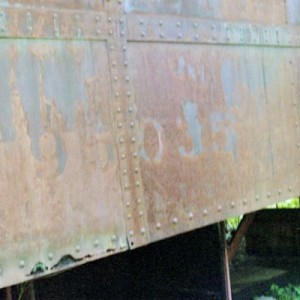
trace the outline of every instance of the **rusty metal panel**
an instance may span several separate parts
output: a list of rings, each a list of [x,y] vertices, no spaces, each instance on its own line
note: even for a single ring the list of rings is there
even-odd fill
[[[34,0],[0,0],[0,6],[21,7],[19,6],[27,8],[30,7],[34,7],[42,9],[46,8],[65,9],[91,10],[99,11],[104,9],[104,1],[102,0],[69,0],[65,1],[59,0],[38,0],[40,1]]]
[[[85,40],[105,40],[108,36],[113,35],[113,31],[109,29],[107,17],[105,12],[85,12],[81,10],[67,10],[63,11],[58,9],[53,9],[49,10],[37,8],[24,9],[24,7],[13,8],[11,7],[4,7],[0,9],[0,37],[19,38],[33,38],[62,39]]]
[[[295,79],[296,51],[291,48],[279,48],[243,47],[157,43],[131,43],[129,48],[135,86],[141,146],[140,151],[142,175],[147,206],[150,235],[151,241],[216,222],[232,215],[236,215],[261,208],[270,203],[299,195],[299,148],[298,116],[296,108],[299,85]]]
[[[64,266],[66,259],[72,264],[99,257],[127,248],[125,225],[123,214],[119,181],[119,166],[110,105],[111,96],[108,58],[106,44],[98,42],[91,43],[54,41],[2,40],[0,44],[1,107],[0,116],[1,141],[0,146],[1,159],[0,182],[0,214],[1,218],[0,229],[0,267],[1,271],[0,285],[3,286],[22,281],[29,277],[38,261],[51,273]],[[66,258],[67,254],[75,259]]]
[[[228,217],[253,211],[280,200],[299,195],[300,177],[299,85],[300,37],[297,17],[292,8],[298,7],[297,1],[254,0],[238,1],[133,1],[72,1],[44,0],[0,1],[0,130],[1,134],[0,227],[0,287],[45,275],[98,258],[220,221]],[[35,272],[38,261],[44,265],[43,273]]]
[[[187,1],[183,0],[174,1],[166,0],[125,0],[125,9],[127,13],[140,13],[156,15],[167,15],[165,14],[187,17],[195,17],[219,20],[234,21],[243,21],[262,24],[285,24],[286,20],[286,9],[284,0],[237,0],[191,0]],[[296,1],[290,0],[291,3]]]

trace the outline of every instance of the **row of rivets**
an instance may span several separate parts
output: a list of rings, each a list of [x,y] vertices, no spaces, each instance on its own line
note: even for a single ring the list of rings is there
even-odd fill
[[[128,235],[133,246],[133,239],[138,234],[144,236],[147,230],[143,223],[144,212],[139,190],[141,189],[141,180],[139,172],[138,159],[138,150],[137,145],[135,111],[133,105],[130,105],[133,101],[131,85],[131,77],[128,73],[127,46],[127,39],[125,39],[126,29],[125,19],[122,17],[117,17],[125,12],[121,11],[119,15],[116,3],[110,2],[109,4],[114,17],[108,16],[107,22],[118,26],[117,32],[120,34],[117,41],[111,40],[111,51],[112,65],[117,74],[113,74],[114,85],[113,86],[115,98],[117,126],[118,132],[117,134],[118,138],[121,159],[122,181],[124,192],[124,198],[126,210],[126,216],[128,227]],[[135,232],[131,227],[138,222],[140,226],[139,232]],[[134,164],[134,178],[131,173],[132,164]],[[138,194],[136,202],[132,199]],[[131,151],[127,150],[130,145]],[[120,0],[118,4],[123,4]],[[113,21],[115,17],[115,22]]]
[[[300,41],[299,37],[294,33],[286,28],[279,29],[272,27],[261,27],[250,24],[232,24],[221,22],[215,24],[209,25],[209,22],[203,23],[200,27],[198,22],[189,21],[176,21],[173,19],[169,19],[165,21],[161,20],[156,21],[152,19],[148,21],[141,18],[137,22],[139,29],[139,34],[141,38],[146,38],[148,34],[150,39],[155,38],[152,33],[156,31],[156,35],[160,40],[164,39],[179,40],[186,38],[187,41],[199,41],[199,35],[204,37],[206,42],[216,41],[219,40],[220,42],[224,41],[236,44],[242,43],[253,44],[278,45],[291,45],[291,40],[290,36],[293,35],[298,38],[296,44],[299,45]],[[281,35],[284,40],[280,41]],[[171,28],[177,29],[174,32]]]
[[[57,38],[61,36],[61,26],[70,33],[64,34],[72,38],[82,38],[84,34],[81,24],[84,25],[84,21],[89,22],[91,18],[94,18],[94,25],[93,32],[86,32],[86,36],[96,38],[100,36],[102,32],[105,33],[102,29],[102,16],[92,13],[83,15],[84,14],[77,14],[73,15],[74,19],[69,28],[60,25],[61,23],[65,23],[65,19],[72,18],[72,14],[63,13],[60,11],[52,14],[52,18],[53,36]],[[32,36],[33,32],[34,25],[34,19],[39,19],[39,11],[35,10],[31,12],[26,12],[26,29],[25,36]],[[9,36],[10,34],[7,28],[9,28],[8,20],[10,19],[15,20],[8,12],[7,17],[5,11],[0,11],[0,33],[5,33]],[[19,32],[11,32],[12,36],[23,37],[23,31],[20,27]],[[21,14],[18,14],[18,10],[16,7],[13,12],[15,11],[16,16],[21,16]],[[45,36],[41,35],[37,36],[40,37],[52,38],[48,36],[45,32]],[[90,23],[86,23],[86,28],[91,29]],[[111,29],[108,33],[110,35],[114,34]],[[23,23],[21,20],[17,23],[21,24]],[[42,16],[44,17],[44,13]],[[73,34],[71,33],[73,30]]]
[[[177,217],[173,217],[172,222],[170,222],[174,225],[177,225],[178,223],[179,222]],[[188,218],[189,220],[193,220],[194,219],[194,215],[191,211],[189,214],[188,212]],[[163,227],[159,221],[157,224],[156,222],[156,229],[159,230]],[[232,209],[236,207],[236,202],[232,201],[230,202],[230,206]],[[222,205],[218,205],[216,209],[220,213],[223,209]],[[208,209],[204,209],[203,212],[203,216],[206,217],[208,216]],[[248,201],[245,197],[242,201],[242,204],[245,205],[249,202]],[[259,195],[255,195],[255,201],[259,201],[260,200],[260,196]],[[271,193],[269,192],[266,193],[267,198],[271,198]],[[282,194],[282,190],[280,189],[277,191],[278,195],[280,195]],[[290,192],[292,192],[292,188],[290,185],[288,188],[289,193]]]
[[[22,269],[24,268],[26,264],[24,260],[20,260],[18,264],[19,268]],[[47,256],[49,261],[52,261],[54,258],[54,254],[51,252],[49,252]],[[81,253],[81,247],[80,245],[76,245],[75,248],[75,252],[79,253],[80,251]],[[93,244],[95,248],[99,247],[99,240],[95,240]],[[117,242],[117,238],[114,234],[111,239],[112,242],[115,243]],[[121,244],[120,249],[122,250],[126,248],[125,243]],[[0,270],[0,276],[2,272],[2,271],[1,267]]]

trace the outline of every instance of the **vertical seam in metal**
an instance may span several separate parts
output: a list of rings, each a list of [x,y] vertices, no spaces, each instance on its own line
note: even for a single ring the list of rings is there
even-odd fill
[[[112,104],[114,124],[119,160],[121,189],[124,215],[127,231],[127,236],[129,247],[133,248],[147,244],[149,240],[148,233],[146,205],[145,207],[142,181],[140,169],[140,165],[138,139],[138,124],[136,116],[137,112],[137,107],[135,101],[135,96],[130,69],[130,64],[128,56],[127,27],[127,23],[122,1],[111,1],[107,0],[107,20],[109,29],[108,47],[110,71],[112,90]]]

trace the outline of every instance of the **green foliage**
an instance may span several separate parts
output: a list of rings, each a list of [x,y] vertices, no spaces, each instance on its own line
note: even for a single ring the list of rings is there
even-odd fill
[[[272,286],[271,284],[270,292],[271,296],[278,300],[295,300],[300,299],[300,286],[296,286],[289,284],[288,286],[284,287],[280,287],[275,284],[273,284]]]
[[[277,208],[281,209],[288,208],[294,209],[295,208],[300,208],[299,201],[299,199],[297,198],[293,198],[295,199],[290,199],[286,201],[278,203],[279,204],[276,204],[268,206],[268,208],[273,208],[271,209]]]
[[[237,229],[241,220],[242,220],[243,216],[240,216],[236,217],[228,218],[226,221],[226,227],[227,231],[232,231]]]

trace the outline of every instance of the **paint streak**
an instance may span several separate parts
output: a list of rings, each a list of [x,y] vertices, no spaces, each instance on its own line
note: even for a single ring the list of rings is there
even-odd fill
[[[183,146],[179,147],[179,153],[183,156],[194,157],[198,155],[202,152],[203,152],[203,148],[201,138],[202,130],[202,126],[198,119],[198,108],[196,103],[192,102],[188,102],[183,105],[183,111],[186,123],[187,124],[188,134],[192,141],[192,149],[189,153]]]

